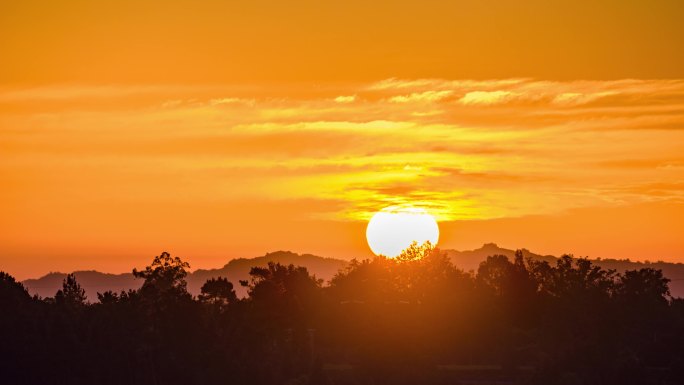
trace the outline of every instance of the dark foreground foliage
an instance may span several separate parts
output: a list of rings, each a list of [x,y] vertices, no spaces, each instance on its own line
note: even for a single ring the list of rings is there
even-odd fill
[[[145,282],[138,291],[100,293],[90,304],[73,276],[68,276],[55,298],[33,298],[13,277],[0,272],[0,383],[10,384],[482,384],[681,384],[684,378],[684,300],[670,298],[666,279],[659,270],[643,269],[619,274],[601,269],[585,259],[563,256],[556,265],[524,259],[520,252],[512,262],[505,256],[492,255],[473,273],[462,272],[437,251],[431,253],[416,249],[396,260],[381,258],[353,262],[326,285],[309,274],[306,268],[276,264],[252,268],[248,298],[238,299],[231,282],[221,278],[208,280],[197,299],[186,291],[187,263],[164,252],[148,268],[133,273]]]

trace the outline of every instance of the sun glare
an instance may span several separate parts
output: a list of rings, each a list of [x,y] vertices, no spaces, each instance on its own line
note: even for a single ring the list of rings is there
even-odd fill
[[[429,240],[433,246],[437,244],[439,237],[439,228],[436,219],[423,209],[412,207],[397,207],[393,206],[384,209],[373,215],[368,224],[366,234],[368,245],[374,254],[394,258],[400,255],[402,251],[410,246],[414,241],[421,245]]]

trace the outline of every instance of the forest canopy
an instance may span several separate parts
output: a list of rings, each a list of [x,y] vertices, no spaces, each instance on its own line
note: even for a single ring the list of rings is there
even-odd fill
[[[132,273],[144,283],[138,290],[99,293],[89,302],[74,275],[68,275],[54,297],[30,296],[22,284],[6,273],[0,273],[0,372],[7,383],[78,384],[164,384],[187,383],[256,384],[444,384],[464,381],[473,383],[594,384],[674,384],[684,376],[684,300],[670,297],[668,282],[660,270],[645,268],[620,273],[597,266],[588,260],[565,255],[553,263],[525,258],[520,250],[512,260],[503,255],[491,255],[473,272],[460,271],[441,250],[415,246],[396,259],[378,258],[353,261],[326,283],[309,273],[306,267],[276,263],[252,267],[249,280],[233,282],[221,277],[208,280],[197,297],[190,294],[185,281],[190,264],[165,252],[155,257],[150,265]],[[247,287],[246,298],[236,296],[235,284]]]

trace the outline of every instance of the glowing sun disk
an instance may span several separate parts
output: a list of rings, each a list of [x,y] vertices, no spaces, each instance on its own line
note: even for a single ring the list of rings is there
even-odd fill
[[[437,244],[439,237],[439,229],[435,218],[424,210],[419,208],[404,208],[388,207],[374,214],[367,225],[366,235],[369,246],[374,254],[392,258],[396,257],[414,241],[421,245],[427,241],[431,242],[433,246]]]

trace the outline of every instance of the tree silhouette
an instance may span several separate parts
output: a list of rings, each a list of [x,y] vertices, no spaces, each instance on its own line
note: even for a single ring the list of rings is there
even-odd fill
[[[113,292],[114,291],[107,291],[103,293],[97,293],[98,301],[102,304],[110,304],[117,303],[120,299],[118,294]]]
[[[132,273],[135,277],[145,279],[140,291],[145,296],[162,297],[166,296],[171,297],[186,297],[190,296],[187,290],[187,283],[185,279],[187,275],[187,271],[190,267],[189,263],[183,261],[178,257],[173,257],[167,252],[162,252],[160,255],[155,257],[150,265],[141,271],[134,269]]]
[[[513,269],[513,265],[505,255],[494,255],[492,256],[488,256],[486,260],[480,264],[477,274],[477,281],[480,285],[480,286],[491,290],[493,294],[500,296],[506,292],[510,283],[511,276]]]
[[[667,304],[667,299],[670,294],[668,286],[670,280],[664,277],[661,270],[657,270],[650,268],[641,268],[643,269],[626,271],[620,278],[618,287],[616,291],[618,295],[623,297],[627,301],[648,301],[663,304]]]
[[[206,281],[201,288],[201,293],[197,298],[202,302],[216,305],[223,306],[237,302],[237,296],[233,287],[233,284],[225,278],[219,277],[217,278],[212,278]]]
[[[433,252],[434,247],[429,240],[419,245],[417,241],[414,241],[396,257],[397,260],[402,262],[413,261],[425,258]]]
[[[30,382],[32,378],[32,371],[35,371],[35,359],[41,356],[41,343],[45,342],[37,333],[40,329],[36,328],[36,324],[49,322],[44,319],[37,319],[38,311],[38,302],[36,298],[31,298],[24,286],[9,274],[0,271],[0,383],[19,383],[23,381]]]
[[[74,274],[68,274],[63,281],[62,289],[58,290],[55,296],[55,300],[57,304],[72,307],[76,307],[83,306],[86,302],[85,288],[84,290],[77,281]]]
[[[30,300],[30,296],[27,290],[21,283],[16,281],[14,277],[0,270],[0,307],[5,308],[10,308],[19,304],[28,302]]]
[[[279,263],[268,262],[267,267],[253,267],[250,271],[251,280],[248,286],[249,300],[263,313],[280,319],[291,326],[297,323],[301,323],[311,317],[320,298],[322,281],[311,275],[305,267],[297,267],[291,264],[286,266]]]

